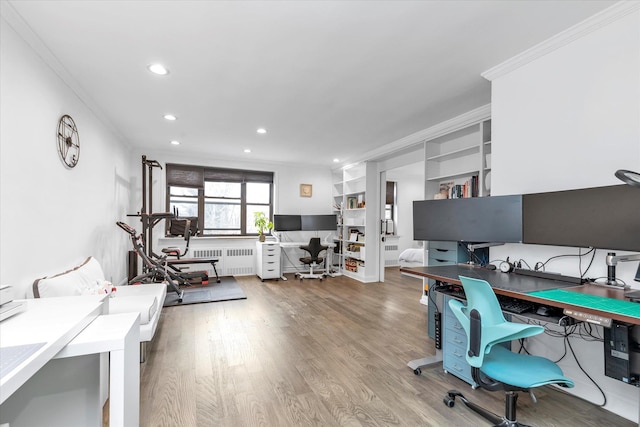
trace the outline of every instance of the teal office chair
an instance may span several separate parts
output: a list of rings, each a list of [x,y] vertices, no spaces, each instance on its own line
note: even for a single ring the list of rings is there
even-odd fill
[[[481,387],[490,391],[502,390],[506,392],[505,416],[501,417],[469,401],[459,392],[455,390],[449,391],[443,400],[447,406],[453,407],[457,396],[468,407],[497,426],[524,426],[516,421],[516,404],[519,391],[526,391],[532,394],[530,389],[549,384],[557,384],[564,387],[573,387],[573,382],[564,376],[562,370],[551,360],[541,357],[511,352],[506,348],[497,344],[536,335],[544,331],[542,327],[506,321],[496,297],[489,283],[483,280],[459,276],[467,299],[466,305],[459,300],[451,299],[448,304],[465,331],[468,339],[466,359],[471,366],[473,379]]]

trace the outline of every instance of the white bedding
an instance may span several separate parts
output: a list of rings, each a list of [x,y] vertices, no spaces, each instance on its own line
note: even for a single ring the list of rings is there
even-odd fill
[[[422,265],[424,262],[424,255],[425,251],[421,248],[411,248],[403,250],[399,256],[399,261],[400,265],[407,264],[413,264],[418,263]]]

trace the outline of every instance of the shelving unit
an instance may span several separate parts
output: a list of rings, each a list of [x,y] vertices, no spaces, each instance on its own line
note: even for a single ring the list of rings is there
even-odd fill
[[[339,261],[340,272],[347,276],[363,282],[375,281],[377,248],[367,250],[365,239],[368,234],[376,237],[374,214],[372,210],[377,204],[376,177],[371,163],[363,162],[333,173],[334,205],[339,219],[336,257]]]
[[[473,176],[478,176],[478,196],[489,196],[490,188],[491,120],[487,118],[467,126],[425,142],[425,199],[433,199],[440,192],[442,184],[462,185],[470,181]]]
[[[454,125],[425,141],[425,200],[434,199],[444,184],[462,185],[477,176],[477,197],[490,196],[491,146],[491,127],[490,110],[487,109],[465,122]],[[469,254],[455,242],[427,242],[428,256],[427,265],[432,266],[468,262]],[[437,310],[433,305],[433,301],[427,297],[426,292],[434,283],[425,279],[423,283],[426,293],[420,301],[429,306],[429,337],[435,337],[435,322],[434,315]]]

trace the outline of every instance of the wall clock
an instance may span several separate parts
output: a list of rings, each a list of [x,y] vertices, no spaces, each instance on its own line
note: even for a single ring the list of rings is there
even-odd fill
[[[300,196],[303,197],[311,197],[312,195],[312,185],[310,184],[300,184]]]
[[[57,132],[57,139],[58,151],[62,160],[67,167],[72,168],[76,166],[79,160],[80,144],[77,127],[71,116],[67,115],[63,115],[59,120]]]

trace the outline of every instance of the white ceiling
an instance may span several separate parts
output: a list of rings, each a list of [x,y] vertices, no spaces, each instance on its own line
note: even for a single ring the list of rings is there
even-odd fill
[[[363,159],[367,152],[490,102],[490,83],[479,74],[615,3],[610,1],[259,1],[12,1],[8,3],[38,37],[46,54],[61,65],[68,81],[105,122],[134,147],[234,159],[260,160],[334,166],[333,157],[345,162]],[[147,72],[146,65],[161,61],[171,72],[163,78]],[[179,116],[176,122],[167,122],[162,116],[168,112]],[[255,132],[259,126],[269,130],[264,136]],[[175,138],[182,143],[177,147],[168,144]]]

